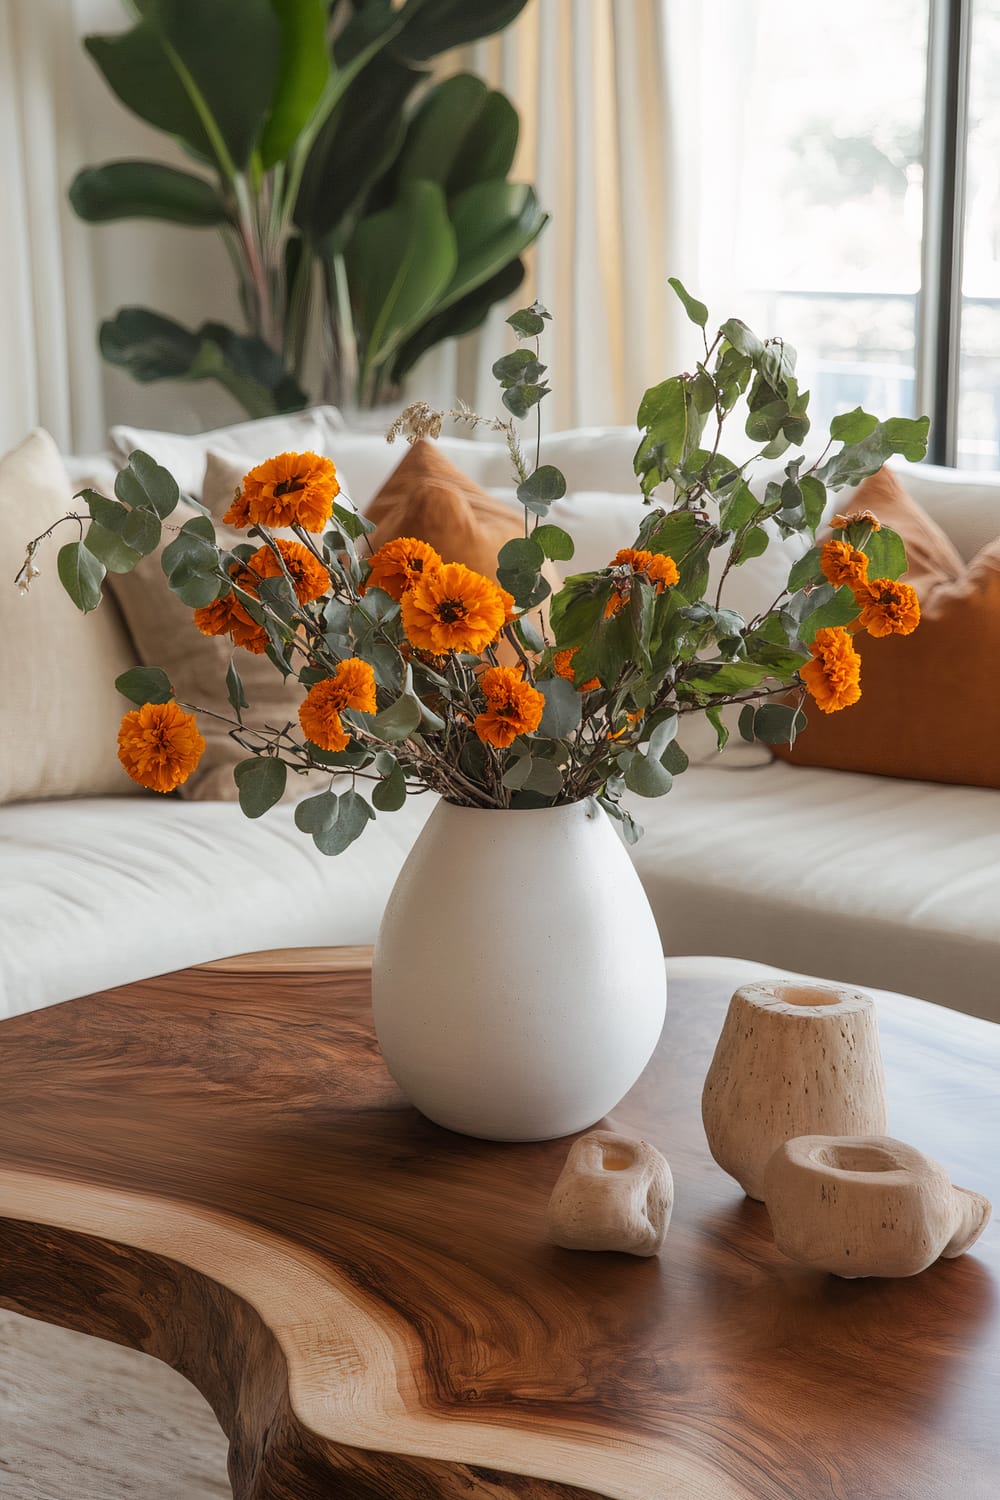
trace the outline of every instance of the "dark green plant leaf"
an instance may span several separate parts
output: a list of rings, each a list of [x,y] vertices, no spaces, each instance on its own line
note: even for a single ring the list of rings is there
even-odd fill
[[[443,52],[493,34],[505,28],[523,9],[528,0],[477,0],[473,5],[467,0],[408,0],[403,9],[404,27],[393,45],[400,54],[417,61],[425,61]]]
[[[466,140],[466,134],[483,109],[489,90],[481,79],[470,73],[456,73],[442,80],[427,92],[408,123],[406,136],[395,168],[399,182],[421,179],[438,183],[448,196],[454,189],[449,187],[449,177]],[[495,175],[503,179],[510,164],[509,160],[506,167]]]
[[[199,227],[215,226],[227,222],[229,216],[216,188],[206,180],[184,171],[155,162],[136,160],[120,160],[81,170],[74,179],[69,190],[70,202],[78,216],[87,222],[98,223],[133,218],[145,218]]]
[[[372,374],[437,308],[454,275],[458,259],[456,242],[442,191],[435,183],[414,180],[403,184],[398,199],[388,208],[360,221],[347,247],[346,260],[361,345],[361,381],[364,388]]]
[[[830,423],[830,436],[832,441],[840,441],[849,445],[859,443],[869,436],[879,425],[878,418],[864,412],[860,406],[848,412],[835,416]]]
[[[260,153],[264,168],[268,169],[288,155],[321,98],[330,72],[326,43],[328,8],[324,0],[270,0],[279,24],[281,37],[276,80],[268,116],[260,141]]]
[[[294,822],[300,831],[311,834],[320,834],[331,828],[337,820],[339,809],[339,797],[329,789],[302,800],[295,805]]]
[[[668,283],[674,291],[681,302],[690,320],[695,324],[704,328],[708,321],[708,309],[706,305],[690,296],[678,278],[669,276]]]
[[[552,465],[541,465],[517,488],[517,497],[521,504],[534,513],[542,515],[546,514],[551,503],[563,497],[566,492],[566,480],[561,471]]]
[[[392,755],[382,752],[376,757],[376,768],[383,777],[374,787],[372,793],[372,802],[377,811],[392,812],[401,809],[406,802],[407,792],[405,776],[402,768]]]
[[[789,574],[788,590],[792,593],[822,581],[824,576],[820,564],[820,556],[821,550],[818,546],[814,546],[793,564]]]
[[[381,738],[390,741],[398,741],[406,739],[420,727],[422,716],[422,706],[415,695],[405,693],[395,703],[380,711],[371,721],[373,731]]]
[[[552,524],[534,527],[532,538],[549,559],[563,561],[569,560],[573,557],[575,548],[572,537],[563,529]]]
[[[179,489],[172,475],[142,450],[135,450],[130,455],[126,466],[116,476],[114,488],[117,498],[134,509],[145,509],[162,521],[174,511],[179,499]],[[119,527],[124,535],[128,520],[127,516]]]
[[[130,701],[140,706],[149,703],[164,703],[174,699],[174,691],[169,678],[163,670],[156,667],[137,667],[127,671],[115,679],[116,690]]]
[[[542,736],[557,739],[568,739],[580,725],[582,717],[581,696],[572,683],[560,677],[556,677],[535,684],[545,699],[545,705],[537,733]],[[544,790],[537,786],[535,790]]]
[[[226,685],[228,700],[239,718],[241,710],[249,706],[246,696],[242,679],[234,660],[230,660],[226,675]]]
[[[401,347],[392,364],[392,380],[397,383],[402,382],[420,357],[431,348],[444,340],[459,337],[480,328],[496,303],[505,301],[517,291],[524,278],[524,265],[520,259],[515,259],[489,280],[459,300],[427,320]]]
[[[759,338],[740,319],[732,318],[722,324],[722,333],[738,354],[746,357],[755,363],[761,359],[764,351],[764,346]]]
[[[717,748],[720,753],[724,750],[730,737],[730,732],[722,717],[722,710],[719,706],[713,705],[705,709],[706,717],[715,730],[717,739]]]
[[[765,703],[757,708],[753,718],[753,734],[757,740],[767,744],[776,744],[785,743],[793,746],[797,733],[806,726],[806,717],[802,712],[794,707],[783,704]]]
[[[345,792],[340,796],[336,820],[323,831],[313,834],[314,843],[321,853],[333,856],[344,852],[363,832],[368,822],[374,819],[374,814],[370,806],[362,796],[352,789]]]
[[[838,453],[832,456],[818,471],[818,477],[831,489],[835,490],[847,485],[855,485],[876,471],[893,455],[898,454],[911,461],[918,461],[926,456],[929,418],[922,417],[918,419],[894,418],[880,423],[861,441],[853,445],[847,445]]]
[[[259,756],[239,763],[234,770],[234,777],[238,790],[241,809],[248,818],[258,819],[280,800],[285,790],[288,769],[283,762],[272,757]]]
[[[126,307],[100,326],[101,353],[112,364],[127,369],[135,379],[145,384],[163,379],[195,380],[214,379],[224,386],[253,418],[302,408],[307,398],[291,374],[285,369],[277,353],[255,336],[237,334],[220,323],[205,323],[195,333],[149,309]]]
[[[130,572],[140,560],[141,554],[126,543],[118,533],[103,526],[95,521],[88,528],[85,541],[87,550],[102,562],[109,572],[122,573]],[[122,508],[126,517],[130,514]]]
[[[209,155],[225,172],[231,162],[238,170],[247,164],[274,92],[281,41],[279,26],[270,0],[143,0],[139,23],[130,31],[113,37],[87,37],[86,47],[121,101],[144,120],[188,142],[200,155]]]
[[[535,192],[530,186],[499,180],[480,182],[464,190],[451,200],[448,207],[456,248],[456,260],[452,275],[440,298],[436,311],[449,307],[492,278],[510,262],[517,260],[543,229],[548,217],[539,206]]]
[[[544,329],[544,322],[552,316],[540,304],[536,303],[529,308],[518,310],[504,321],[512,328],[519,339],[531,338],[540,336]]]
[[[122,531],[122,540],[141,557],[149,554],[159,545],[161,536],[161,524],[156,514],[151,509],[136,508],[131,511],[124,524]]]
[[[105,565],[88,550],[81,541],[66,544],[60,548],[57,559],[57,572],[63,587],[78,609],[85,613],[91,612],[98,607],[101,601],[101,585],[106,573]]]
[[[890,528],[883,526],[880,530],[871,534],[862,549],[869,559],[869,579],[874,580],[880,578],[898,579],[907,571],[908,563],[904,544],[900,536]]]
[[[503,545],[498,554],[499,568],[506,572],[536,574],[544,564],[546,554],[534,538],[514,538]]]
[[[846,587],[838,590],[815,608],[810,609],[808,601],[801,618],[799,629],[799,638],[806,647],[812,642],[818,629],[826,627],[846,626],[858,617],[859,607],[851,589]],[[816,590],[816,595],[820,594],[821,590]]]
[[[638,795],[648,798],[656,798],[669,792],[672,786],[673,776],[658,760],[637,753],[630,762],[625,772],[625,785]]]

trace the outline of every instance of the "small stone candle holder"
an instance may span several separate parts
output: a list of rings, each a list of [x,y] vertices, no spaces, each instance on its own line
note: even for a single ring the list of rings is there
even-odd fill
[[[593,1131],[578,1139],[572,1147],[551,1197],[548,1212],[548,1236],[562,1248],[592,1251],[618,1251],[650,1258],[660,1251],[668,1228],[673,1204],[673,1180],[669,1166],[663,1155],[647,1142],[607,1131]]]
[[[779,1144],[804,1134],[852,1135],[885,1133],[889,1124],[874,1002],[865,992],[790,979],[745,985],[734,993],[704,1086],[702,1102],[703,1123],[711,1153],[718,1164],[739,1182],[749,1198],[763,1198],[764,1169]]]
[[[944,1168],[908,1144],[882,1135],[844,1138],[815,1135],[792,1139],[776,1149],[764,1173],[764,1194],[778,1248],[788,1256],[816,1269],[844,1277],[909,1277],[924,1270],[940,1257],[951,1258],[961,1255],[977,1241],[990,1219],[991,1205],[981,1194],[953,1186]]]

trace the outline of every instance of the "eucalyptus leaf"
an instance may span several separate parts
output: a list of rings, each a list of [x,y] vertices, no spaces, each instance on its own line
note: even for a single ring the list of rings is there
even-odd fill
[[[332,856],[344,852],[363,832],[369,821],[373,820],[375,815],[367,801],[353,789],[345,792],[340,796],[336,820],[325,830],[313,834],[314,843],[321,853]]]
[[[241,710],[249,706],[240,674],[234,660],[231,660],[227,669],[226,678],[227,695],[230,703],[237,715],[241,715]]]
[[[310,834],[320,834],[331,828],[337,820],[339,809],[339,797],[329,789],[296,803],[294,814],[294,822],[300,831]]]
[[[60,548],[57,559],[57,572],[64,589],[78,609],[85,613],[95,610],[101,602],[101,584],[106,574],[105,565],[88,550],[81,541],[66,544]]]
[[[115,679],[116,690],[130,701],[140,706],[149,703],[162,703],[170,701],[174,698],[174,691],[168,676],[162,669],[155,667],[137,667],[127,671]]]
[[[284,762],[272,757],[258,756],[239,763],[234,770],[234,777],[238,790],[240,806],[244,814],[251,819],[259,818],[281,799],[286,786],[287,770]]]
[[[625,772],[625,782],[627,787],[638,795],[648,798],[660,797],[670,791],[673,779],[671,773],[656,759],[646,756],[638,755],[633,758]]]
[[[688,293],[678,278],[669,276],[668,283],[674,291],[681,302],[691,322],[703,328],[706,326],[709,316],[707,307]]]
[[[574,543],[572,538],[564,529],[552,524],[536,526],[531,537],[549,559],[561,561],[570,560],[574,554]]]
[[[545,705],[537,733],[542,736],[558,739],[567,739],[579,728],[582,718],[581,695],[572,683],[559,676],[536,683],[545,700]]]

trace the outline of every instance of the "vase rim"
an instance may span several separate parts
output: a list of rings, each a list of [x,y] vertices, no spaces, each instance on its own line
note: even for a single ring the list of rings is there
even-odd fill
[[[439,803],[457,811],[486,814],[501,813],[523,813],[564,814],[591,802],[595,807],[599,806],[593,794],[588,794],[572,801],[550,806],[510,808],[471,806],[453,801],[443,796],[439,799]]]

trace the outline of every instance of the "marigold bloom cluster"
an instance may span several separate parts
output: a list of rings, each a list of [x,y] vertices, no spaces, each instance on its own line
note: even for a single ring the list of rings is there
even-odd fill
[[[414,647],[437,655],[455,651],[479,654],[496,639],[507,618],[507,602],[498,584],[459,563],[448,563],[418,577],[402,596],[401,605],[403,630]]]
[[[372,588],[379,588],[398,602],[408,588],[423,575],[441,567],[443,562],[439,553],[426,542],[414,537],[399,537],[382,545],[370,559],[370,572],[362,591]]]
[[[857,602],[861,606],[860,625],[875,637],[884,637],[892,634],[909,635],[915,630],[920,620],[920,608],[918,596],[912,586],[902,582],[884,578],[875,580],[856,593]]]
[[[270,545],[261,546],[248,560],[246,569],[260,580],[288,575],[292,580],[298,604],[304,605],[323,597],[330,587],[329,573],[321,562],[308,548],[298,541],[276,538],[274,544],[280,554],[281,562]]]
[[[241,530],[252,525],[281,528],[297,525],[307,532],[321,532],[330,518],[334,501],[340,490],[335,465],[329,459],[310,452],[300,454],[285,452],[257,465],[245,475],[240,488],[222,521]]]
[[[575,677],[572,662],[578,648],[575,647],[556,651],[553,657],[552,666],[556,675],[575,684]],[[600,681],[595,677],[579,685],[579,691],[584,692],[595,690],[600,687]]]
[[[836,529],[845,529],[854,525],[864,525],[872,532],[879,532],[882,524],[871,510],[866,509],[862,511],[845,514],[835,514],[831,524]]]
[[[299,721],[306,738],[321,749],[332,752],[346,750],[351,736],[344,728],[340,714],[348,708],[365,713],[377,712],[376,685],[373,669],[369,663],[358,658],[347,658],[339,664],[334,674],[311,687],[299,708]]]
[[[654,586],[658,594],[679,581],[679,572],[673,558],[663,554],[656,554],[643,549],[624,548],[618,550],[609,567],[620,570],[614,580],[615,590],[605,608],[605,619],[620,613],[630,594],[632,577],[641,577]]]
[[[131,779],[146,788],[161,793],[169,793],[185,782],[197,766],[205,749],[205,742],[198,729],[195,717],[181,709],[174,701],[161,703],[148,703],[124,715],[118,734],[118,758]]]
[[[813,659],[801,668],[800,675],[808,690],[822,712],[831,713],[852,705],[861,698],[860,675],[861,660],[848,632],[841,627],[825,627],[818,630],[810,647]]]
[[[521,734],[531,733],[538,728],[545,706],[544,696],[529,684],[522,681],[522,668],[492,667],[484,671],[478,682],[486,701],[486,710],[476,717],[473,728],[482,743],[505,749]]]
[[[269,640],[266,629],[254,621],[235,592],[231,591],[226,596],[194,610],[194,623],[201,633],[210,636],[229,634],[236,645],[258,656],[266,651]],[[230,577],[245,592],[255,597],[260,576],[246,567],[236,564],[230,568]]]
[[[844,541],[834,539],[826,542],[821,549],[820,558],[820,566],[826,580],[837,588],[846,586],[856,590],[866,585],[869,561],[865,554]]]

